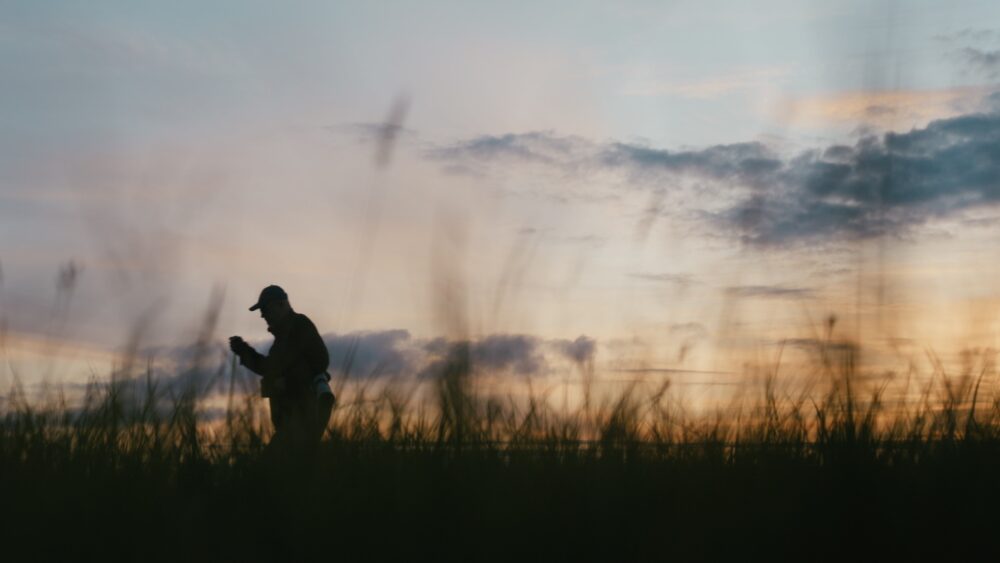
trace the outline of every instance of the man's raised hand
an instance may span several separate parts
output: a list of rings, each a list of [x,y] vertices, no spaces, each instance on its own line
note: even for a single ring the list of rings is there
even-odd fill
[[[247,350],[251,348],[240,336],[233,336],[229,338],[229,345],[231,350],[238,356],[242,356]]]

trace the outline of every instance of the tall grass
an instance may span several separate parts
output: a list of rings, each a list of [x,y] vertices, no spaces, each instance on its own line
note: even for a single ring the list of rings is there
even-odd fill
[[[466,560],[533,559],[706,559],[729,555],[815,559],[859,555],[866,557],[972,553],[992,537],[1000,495],[995,483],[1000,461],[1000,400],[983,393],[988,370],[951,375],[940,372],[905,404],[886,401],[886,383],[861,378],[851,358],[819,365],[826,378],[821,392],[793,392],[773,373],[765,377],[760,393],[706,415],[692,416],[671,399],[667,383],[651,388],[636,384],[570,412],[555,408],[538,392],[520,400],[477,393],[467,349],[456,347],[436,382],[377,386],[345,375],[334,381],[341,400],[312,464],[264,456],[270,430],[261,401],[241,386],[235,364],[202,367],[164,386],[149,367],[141,377],[118,372],[105,382],[92,382],[80,401],[68,401],[60,392],[32,402],[17,386],[10,394],[0,427],[0,471],[4,486],[4,546],[26,558],[177,559],[258,560],[312,556],[333,559],[441,558]],[[206,391],[210,381],[221,382],[225,409],[213,411],[221,396]]]

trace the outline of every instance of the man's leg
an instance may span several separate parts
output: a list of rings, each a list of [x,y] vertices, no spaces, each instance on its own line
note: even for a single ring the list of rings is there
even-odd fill
[[[335,400],[333,394],[323,394],[318,396],[315,402],[315,408],[316,418],[314,424],[315,433],[317,442],[321,441],[324,435],[331,416]]]
[[[280,399],[271,396],[268,400],[269,402],[270,418],[276,431],[283,425],[283,420],[284,414]]]
[[[316,376],[313,380],[313,389],[311,410],[314,416],[314,421],[313,426],[315,434],[315,439],[317,443],[322,440],[331,416],[335,403],[335,397],[329,385],[330,376],[327,372]]]
[[[273,397],[269,397],[270,418],[274,428],[274,432],[264,451],[264,457],[269,460],[278,461],[279,458],[284,457],[285,452],[289,449],[289,435],[290,431],[289,416],[290,412],[286,402],[279,398]]]

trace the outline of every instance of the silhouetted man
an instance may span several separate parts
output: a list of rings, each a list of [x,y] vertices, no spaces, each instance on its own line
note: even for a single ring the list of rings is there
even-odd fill
[[[276,430],[271,446],[278,449],[311,452],[321,439],[333,407],[334,397],[327,383],[329,376],[326,372],[329,364],[328,351],[317,329],[308,317],[293,310],[283,289],[273,284],[263,289],[257,302],[249,311],[259,310],[275,340],[267,356],[260,354],[239,336],[230,337],[230,348],[240,359],[241,364],[261,376],[261,394],[269,399],[272,422]]]

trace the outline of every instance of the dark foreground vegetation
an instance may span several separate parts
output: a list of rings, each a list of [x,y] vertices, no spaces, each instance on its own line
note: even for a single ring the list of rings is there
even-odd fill
[[[664,398],[665,387],[646,393],[633,388],[570,413],[556,412],[540,400],[506,401],[476,396],[462,366],[453,366],[427,388],[426,403],[392,385],[377,392],[340,388],[342,400],[313,463],[266,456],[267,431],[257,399],[232,394],[220,415],[206,421],[207,398],[195,391],[166,393],[142,378],[92,386],[81,406],[54,399],[30,402],[17,392],[10,394],[0,428],[3,559],[188,561],[423,560],[773,560],[978,559],[995,555],[1000,494],[1000,404],[982,396],[982,376],[941,377],[905,410],[888,405],[883,387],[860,389],[847,374],[833,379],[820,399],[791,396],[770,380],[754,400],[712,416],[687,419]]]

